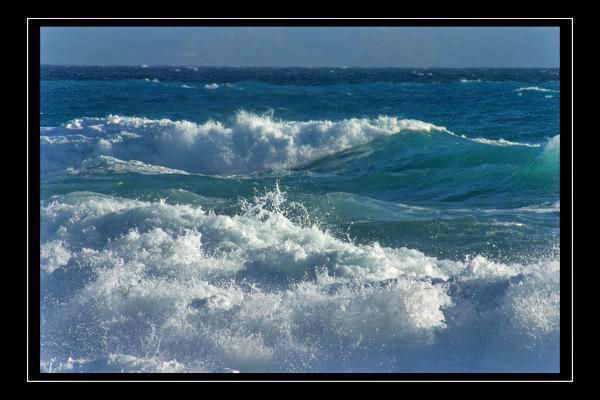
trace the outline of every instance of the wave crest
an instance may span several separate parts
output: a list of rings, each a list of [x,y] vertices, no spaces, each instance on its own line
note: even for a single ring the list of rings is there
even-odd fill
[[[217,121],[209,121],[202,124],[186,121],[159,120],[111,115],[105,118],[86,118],[73,120],[60,127],[41,129],[40,141],[42,146],[42,170],[64,169],[70,167],[71,171],[104,172],[181,173],[187,172],[220,175],[242,174],[266,170],[278,170],[302,167],[312,162],[379,139],[404,132],[431,133],[443,133],[466,140],[488,145],[503,146],[538,147],[542,145],[514,142],[502,139],[469,138],[463,135],[456,134],[443,127],[417,120],[383,116],[371,119],[363,118],[354,118],[337,121],[320,120],[314,121],[291,121],[277,120],[269,115],[259,115],[242,111],[237,113],[230,126]]]
[[[355,118],[338,121],[286,121],[276,120],[267,115],[258,115],[242,111],[237,113],[231,127],[212,120],[202,124],[185,121],[157,120],[111,115],[105,118],[87,118],[74,120],[60,127],[43,129],[41,139],[43,168],[77,166],[83,159],[100,155],[109,156],[124,160],[138,160],[145,163],[193,172],[211,174],[229,174],[246,173],[269,169],[284,169],[299,166],[328,155],[390,135],[405,131],[431,132],[448,132],[445,128],[417,120],[383,116],[373,119]]]

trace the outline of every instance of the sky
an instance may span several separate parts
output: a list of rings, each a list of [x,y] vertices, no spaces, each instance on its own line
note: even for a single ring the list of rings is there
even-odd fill
[[[184,65],[209,66],[336,67],[549,67],[559,67],[559,28],[547,27],[227,27],[42,27],[41,32],[41,63],[60,65]]]

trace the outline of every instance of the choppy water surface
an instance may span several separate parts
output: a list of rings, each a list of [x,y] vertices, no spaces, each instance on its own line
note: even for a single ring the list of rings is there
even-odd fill
[[[262,69],[179,67],[43,67],[41,87],[41,252],[42,370],[55,372],[104,371],[147,372],[406,372],[559,371],[560,141],[559,120],[560,80],[559,70],[320,69]]]

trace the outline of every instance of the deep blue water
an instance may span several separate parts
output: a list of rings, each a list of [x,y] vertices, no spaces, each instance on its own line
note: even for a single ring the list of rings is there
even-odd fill
[[[555,69],[434,69],[123,67],[42,67],[41,91],[42,368],[54,371],[444,371],[556,371],[558,367],[560,196],[560,71]]]

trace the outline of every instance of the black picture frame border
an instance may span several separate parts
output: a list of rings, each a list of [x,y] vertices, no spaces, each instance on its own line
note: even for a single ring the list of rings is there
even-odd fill
[[[27,357],[25,374],[27,382],[158,381],[162,382],[185,381],[225,381],[229,382],[254,381],[398,381],[471,382],[574,381],[574,269],[573,234],[574,166],[573,162],[575,145],[574,101],[575,65],[574,43],[575,21],[574,17],[522,18],[509,17],[495,18],[317,18],[308,17],[286,18],[232,18],[218,17],[206,19],[184,18],[53,18],[47,17],[39,18],[25,17],[27,65],[26,77],[27,91],[27,146],[28,248],[25,272],[27,332]],[[561,235],[561,304],[560,373],[243,373],[237,374],[209,373],[45,373],[40,371],[40,252],[40,154],[39,137],[40,115],[40,28],[54,26],[68,27],[129,26],[183,27],[202,26],[225,27],[229,26],[282,27],[300,26],[327,27],[364,27],[403,26],[418,27],[560,27],[560,65],[561,75],[560,124],[563,137],[560,159],[561,166],[561,226],[571,228]]]

